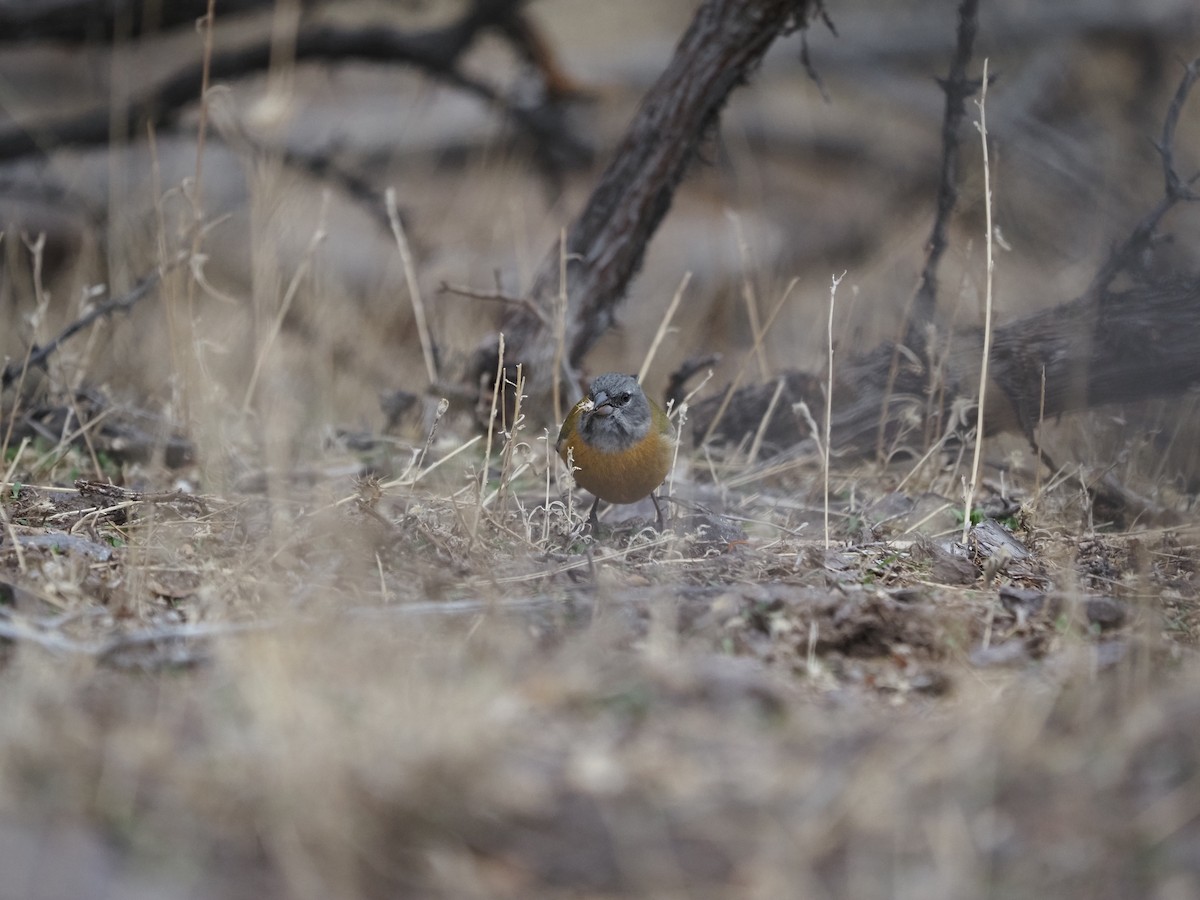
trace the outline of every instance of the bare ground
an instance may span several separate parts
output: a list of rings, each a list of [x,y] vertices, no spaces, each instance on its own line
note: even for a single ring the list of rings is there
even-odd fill
[[[480,501],[481,442],[432,468],[461,444],[437,441],[419,468],[403,447],[372,455],[397,467],[353,484],[342,473],[362,459],[333,444],[310,473],[260,473],[262,490],[197,496],[173,492],[165,470],[143,467],[142,480],[161,494],[93,485],[51,489],[92,464],[82,449],[59,447],[35,483],[6,486],[0,576],[3,653],[0,860],[6,875],[0,896],[316,897],[473,896],[970,896],[1185,897],[1200,883],[1198,760],[1196,526],[1079,527],[1089,513],[1076,478],[1045,479],[1040,491],[1012,470],[980,504],[996,516],[973,530],[972,553],[957,556],[951,462],[909,470],[834,471],[831,547],[825,547],[818,461],[731,467],[694,460],[677,468],[674,531],[656,536],[641,516],[607,526],[595,542],[580,535],[584,506],[546,481],[544,449],[518,435],[511,457],[497,445]],[[20,472],[45,448],[9,453]],[[97,459],[120,453],[95,441]]]
[[[202,290],[177,272],[155,302],[90,330],[4,398],[0,447],[0,898],[797,897],[1191,898],[1200,895],[1200,620],[1194,397],[1039,424],[1039,440],[1065,468],[1037,471],[1027,446],[991,440],[972,538],[960,552],[962,458],[940,454],[885,466],[833,461],[827,547],[820,461],[812,456],[683,451],[672,484],[672,531],[654,535],[644,509],[619,509],[595,542],[580,534],[586,499],[572,496],[532,424],[485,452],[458,400],[427,443],[439,386],[428,385],[393,239],[343,196],[284,169],[267,153],[244,158],[213,140],[205,157],[208,261]],[[814,32],[811,47],[834,103],[826,105],[785,44],[727,112],[719,140],[683,186],[616,328],[588,360],[595,370],[635,370],[683,273],[695,278],[647,386],[696,353],[725,352],[710,386],[823,363],[829,275],[849,268],[836,316],[839,354],[895,336],[933,218],[941,98],[933,83],[952,44],[952,4],[916,3],[904,26],[847,2],[837,38]],[[1194,58],[1194,9],[1174,1],[1127,33],[1102,4],[1042,2],[985,21],[980,46],[1003,76],[989,96],[999,220],[1009,245],[997,265],[1001,319],[1072,297],[1162,189],[1152,147],[1177,77],[1171,55]],[[306,103],[241,125],[279,127],[278,145],[319,150],[399,192],[447,381],[495,319],[477,301],[435,294],[442,280],[516,292],[594,183],[595,170],[571,172],[557,195],[489,112],[416,75],[348,69],[295,73]],[[161,136],[162,198],[151,191],[149,152],[59,154],[46,168],[76,192],[116,210],[65,275],[47,247],[46,290],[32,281],[33,254],[8,231],[0,293],[3,351],[15,360],[80,314],[84,287],[103,280],[115,294],[158,261],[157,238],[175,242],[182,181],[196,170],[194,142]],[[604,158],[695,4],[561,2],[531,6],[592,98],[570,115]],[[961,206],[942,280],[947,329],[979,322],[981,208],[978,160],[965,159]],[[0,60],[30,109],[98,80],[91,62],[23,53]],[[1184,271],[1195,265],[1195,218],[1178,218],[1154,261]],[[1118,521],[1086,492],[1106,476],[1146,501]],[[751,314],[771,308],[795,274],[794,299],[755,351]],[[377,395],[400,388],[419,396],[398,427],[385,429]],[[38,60],[75,86],[52,90]],[[261,85],[241,86],[243,103],[254,112]],[[501,71],[489,44],[476,70]]]

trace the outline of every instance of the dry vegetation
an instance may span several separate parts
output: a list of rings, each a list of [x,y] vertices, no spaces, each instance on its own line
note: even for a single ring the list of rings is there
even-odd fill
[[[1039,435],[1063,467],[1050,472],[1019,438],[989,440],[968,545],[957,546],[969,447],[918,448],[885,464],[832,459],[829,545],[825,542],[822,456],[806,446],[769,457],[762,446],[683,448],[669,487],[674,526],[659,536],[642,508],[611,510],[598,541],[581,534],[588,501],[570,491],[536,410],[482,439],[458,397],[440,411],[415,331],[393,233],[342,195],[328,199],[269,152],[237,164],[226,145],[206,151],[208,269],[184,265],[163,277],[160,301],[90,327],[4,392],[0,447],[0,897],[312,898],[459,897],[953,897],[1186,898],[1200,895],[1200,601],[1194,397],[1042,424]],[[725,351],[715,381],[820,359],[829,274],[850,267],[837,307],[839,353],[892,334],[918,268],[936,179],[938,46],[899,51],[890,112],[863,85],[863,63],[840,59],[865,23],[849,3],[840,46],[825,44],[826,107],[789,48],[731,110],[722,144],[681,195],[636,286],[624,332],[595,352],[596,369],[635,369],[683,272],[695,271],[682,323],[659,352],[650,383],[697,352]],[[526,152],[412,76],[409,144],[386,164],[358,159],[380,185],[395,184],[444,370],[460,366],[483,330],[480,301],[434,295],[441,280],[491,286],[493,261],[515,285],[584,197],[595,169],[572,171],[553,195]],[[1085,256],[1118,236],[1155,191],[1082,195],[1069,210],[1032,200],[1051,172],[1085,183],[1102,171],[1141,180],[1146,155],[1115,164],[1052,111],[1103,94],[1095,82],[1118,61],[1147,67],[1145,44],[1087,32],[1008,56],[1016,87],[989,95],[988,121],[1003,147],[995,191],[1009,250],[998,262],[1000,316],[1068,296],[1088,280]],[[109,208],[104,242],[85,229],[69,265],[11,226],[4,234],[3,347],[14,361],[81,312],[74,300],[99,257],[114,286],[193,244],[183,157],[164,160],[143,219]],[[578,75],[597,87],[586,114],[601,152],[612,146],[643,82],[639,53],[659,60],[690,4],[663,3],[653,27],[607,68],[593,44],[629,22],[587,19],[587,4],[545,2],[536,8]],[[983,278],[972,161],[943,293],[957,323],[976,321]],[[753,323],[811,257],[795,303],[753,350]],[[1145,501],[1118,523],[1093,501],[1101,478]],[[1135,147],[1159,118],[1148,111],[1099,138]],[[54,170],[82,193],[97,162],[74,153]],[[1039,102],[1021,112],[1034,70],[1067,55]],[[1161,111],[1177,74],[1169,71],[1130,96]],[[399,387],[419,396],[386,423],[376,396]],[[297,71],[299,89],[336,108],[328,79]],[[1196,222],[1180,218],[1179,268],[1195,263]],[[880,160],[916,186],[881,189]],[[381,74],[345,75],[368,98]],[[936,4],[912,4],[939,27],[950,14]],[[488,44],[477,66],[501,66],[505,55]],[[442,134],[432,151],[414,133]]]

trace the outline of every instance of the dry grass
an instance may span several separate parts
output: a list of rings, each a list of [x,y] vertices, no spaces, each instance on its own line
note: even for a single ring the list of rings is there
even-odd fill
[[[965,452],[936,439],[886,466],[860,466],[823,451],[767,456],[761,437],[725,454],[684,444],[670,482],[674,530],[654,534],[648,508],[617,509],[597,542],[581,536],[587,504],[570,492],[537,412],[493,403],[494,435],[474,435],[464,403],[420,395],[395,430],[380,433],[376,392],[449,378],[490,321],[473,298],[430,298],[441,280],[512,294],[556,236],[595,173],[573,174],[554,205],[519,149],[461,125],[455,153],[410,148],[398,169],[391,235],[321,197],[267,155],[245,166],[252,216],[200,229],[167,146],[151,232],[109,234],[112,256],[164,260],[202,235],[207,259],[167,280],[163,308],[99,327],[21,383],[22,407],[5,394],[0,434],[0,897],[314,898],[477,897],[1190,897],[1200,895],[1200,703],[1197,699],[1200,535],[1193,508],[1195,399],[1149,409],[1143,432],[1101,414],[1038,431],[1064,469],[1039,473],[1022,443],[989,442],[976,486],[975,512],[1005,522],[1018,544],[974,528],[965,555],[955,550]],[[712,386],[856,351],[894,330],[894,287],[909,278],[928,224],[864,171],[909,181],[904,162],[877,158],[885,131],[914,159],[936,159],[936,116],[897,89],[890,110],[859,108],[852,77],[832,70],[833,111],[804,100],[804,73],[773,64],[730,113],[719,165],[699,169],[685,186],[636,286],[621,338],[596,349],[594,369],[667,371],[698,350],[727,352]],[[1035,266],[1037,173],[1011,161],[1003,174],[1019,258],[1004,260],[1005,283],[1028,304],[1068,294],[1083,234]],[[26,348],[73,316],[86,269],[44,285],[42,256],[4,236],[9,275],[0,294]],[[1107,474],[1147,500],[1141,516],[1119,526],[1104,520],[1083,489]],[[405,135],[418,144],[445,95],[414,77]],[[203,182],[214,219],[230,172],[208,153],[182,172]],[[600,102],[597,141],[610,148],[628,116]],[[162,443],[185,425],[195,457],[163,465]],[[590,26],[568,59],[582,71],[604,55]],[[828,116],[835,124],[822,139],[798,127],[771,150],[772,130]],[[849,176],[820,149],[866,147]],[[850,266],[830,327],[829,273]],[[967,307],[976,282],[964,275],[953,301]],[[792,146],[816,147],[801,179]],[[568,408],[573,386],[558,382],[560,343],[554,402]],[[950,265],[979,267],[967,248]],[[375,75],[342,74],[361,88]]]
[[[798,459],[790,471],[722,492],[725,515],[677,513],[680,530],[657,538],[636,518],[592,545],[576,537],[582,518],[545,490],[545,459],[515,427],[490,454],[497,467],[480,489],[483,449],[446,436],[389,451],[399,469],[426,452],[425,476],[351,485],[344,451],[331,449],[283,496],[95,493],[8,481],[3,487],[7,535],[0,548],[4,597],[0,853],[12,884],[34,885],[52,869],[117,894],[157,889],[163,897],[652,896],[1027,896],[1057,884],[1060,896],[1121,897],[1200,885],[1189,849],[1198,837],[1193,652],[1200,630],[1195,527],[1079,533],[1079,489],[1067,478],[1043,487],[1035,514],[1019,478],[988,503],[1023,503],[1016,528],[1030,559],[948,563],[938,544],[956,530],[950,496],[931,498],[934,481],[911,476],[905,494],[888,493],[909,471],[833,471],[834,553],[801,521],[821,514],[820,458]],[[64,443],[40,484],[65,483],[86,452]],[[1054,585],[1042,606],[1001,605],[998,588]],[[703,502],[717,496],[703,466],[690,466],[675,488]],[[51,857],[20,853],[32,844],[55,848]]]

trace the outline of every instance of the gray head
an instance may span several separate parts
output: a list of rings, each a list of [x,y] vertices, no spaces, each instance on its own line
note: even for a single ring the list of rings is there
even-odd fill
[[[635,377],[618,373],[608,373],[596,377],[590,385],[588,396],[595,406],[580,417],[579,429],[586,442],[602,451],[615,452],[625,450],[648,434],[652,424],[651,410],[645,395]]]

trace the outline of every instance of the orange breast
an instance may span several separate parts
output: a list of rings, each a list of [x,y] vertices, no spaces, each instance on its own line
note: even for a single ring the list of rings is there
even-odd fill
[[[633,503],[647,496],[662,484],[670,468],[673,448],[671,441],[655,429],[651,429],[650,433],[637,445],[627,450],[613,453],[603,453],[591,447],[574,433],[560,443],[560,454],[565,461],[570,448],[576,469],[574,473],[577,484],[601,499],[612,503],[623,504]]]

